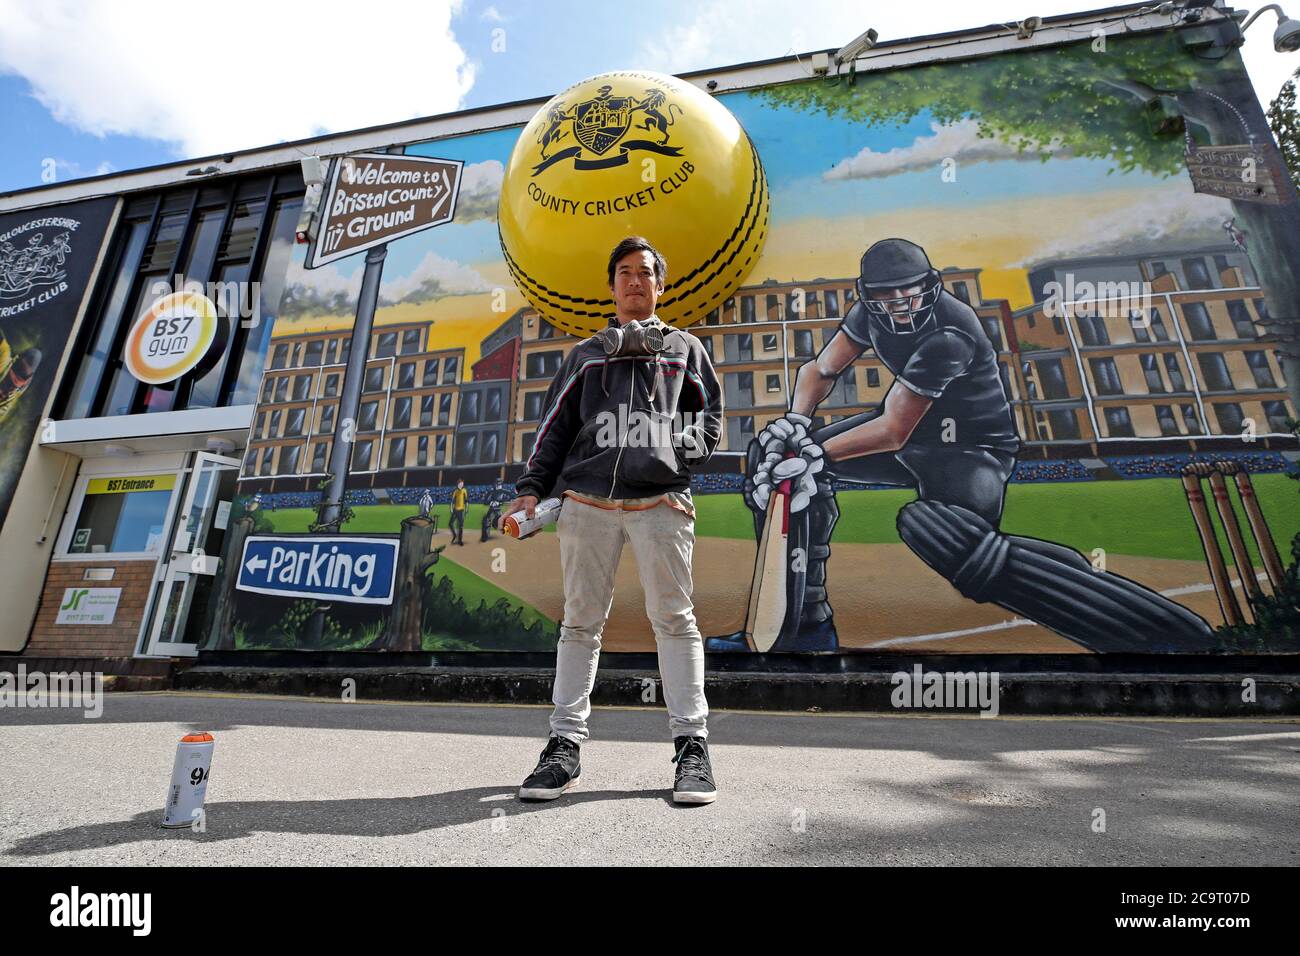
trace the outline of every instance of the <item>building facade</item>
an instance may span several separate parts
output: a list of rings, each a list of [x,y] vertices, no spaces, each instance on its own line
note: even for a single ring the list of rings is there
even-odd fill
[[[450,464],[460,405],[464,349],[426,349],[427,323],[411,323],[377,328],[371,336],[369,358],[366,364],[352,463],[353,473],[372,474],[381,470],[436,469]],[[343,377],[351,345],[351,335],[338,332],[310,332],[277,338],[258,394],[269,407],[257,413],[241,472],[245,478],[266,478],[258,490],[304,490],[327,472]]]
[[[304,190],[301,173],[293,166],[195,184],[180,184],[113,196],[117,214],[103,241],[98,272],[87,288],[75,329],[61,345],[66,351],[64,369],[47,405],[38,441],[24,464],[24,476],[55,475],[35,489],[18,488],[24,507],[47,515],[48,532],[18,537],[22,522],[5,522],[2,549],[12,557],[34,562],[44,581],[7,601],[10,613],[0,627],[5,645],[33,656],[157,657],[193,655],[200,640],[235,496],[235,483],[261,385]],[[144,362],[141,341],[166,342],[168,351],[180,352],[197,340],[190,325],[204,319],[175,304],[175,296],[192,292],[214,309],[215,330],[207,347],[160,374]],[[305,428],[311,390],[306,384],[272,380],[272,387],[284,389],[285,406],[276,428]],[[156,322],[183,330],[174,338],[151,337]]]

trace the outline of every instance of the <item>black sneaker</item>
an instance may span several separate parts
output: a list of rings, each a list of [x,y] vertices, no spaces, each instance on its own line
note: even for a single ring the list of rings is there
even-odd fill
[[[518,793],[519,799],[534,800],[553,800],[578,784],[580,774],[579,745],[565,738],[553,735],[549,740],[534,771],[525,779]]]
[[[672,800],[677,803],[703,804],[712,803],[716,798],[716,787],[713,777],[705,739],[701,737],[675,737],[676,754],[673,759],[677,767]]]

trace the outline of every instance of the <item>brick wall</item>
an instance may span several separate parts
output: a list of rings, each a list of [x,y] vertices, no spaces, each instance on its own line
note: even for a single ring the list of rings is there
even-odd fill
[[[134,653],[156,566],[154,559],[129,561],[51,561],[30,639],[23,653],[28,656],[61,657],[129,657]],[[54,623],[66,589],[71,587],[122,588],[113,624],[107,625],[61,625]],[[114,575],[111,581],[88,581],[83,578],[86,568],[114,568]]]

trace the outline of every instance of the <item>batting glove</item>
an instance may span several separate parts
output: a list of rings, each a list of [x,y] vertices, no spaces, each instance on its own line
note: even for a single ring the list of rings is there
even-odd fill
[[[790,411],[786,416],[773,420],[758,434],[758,439],[765,451],[789,447],[794,450],[795,445],[791,443],[792,439],[796,445],[798,438],[807,435],[807,430],[812,424],[811,419]]]

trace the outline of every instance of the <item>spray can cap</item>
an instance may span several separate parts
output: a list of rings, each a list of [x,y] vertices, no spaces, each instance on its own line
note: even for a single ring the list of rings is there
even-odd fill
[[[183,743],[198,743],[213,742],[214,738],[208,732],[200,732],[188,734],[180,740]]]

